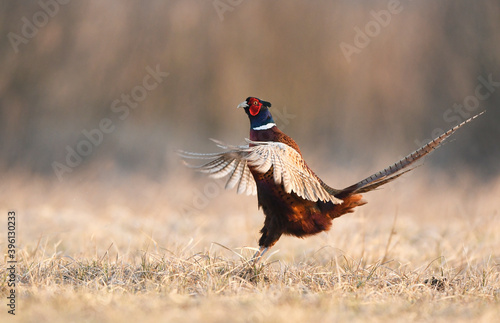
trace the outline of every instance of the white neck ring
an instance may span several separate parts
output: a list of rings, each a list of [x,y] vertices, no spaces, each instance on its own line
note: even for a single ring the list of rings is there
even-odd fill
[[[254,127],[253,130],[266,130],[271,128],[277,125],[274,123],[269,123],[258,127]]]

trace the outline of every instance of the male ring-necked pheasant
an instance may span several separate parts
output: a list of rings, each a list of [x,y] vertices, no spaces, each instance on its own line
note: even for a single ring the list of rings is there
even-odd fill
[[[254,263],[258,262],[266,251],[274,245],[283,234],[304,237],[329,230],[332,224],[332,220],[344,214],[352,212],[355,207],[366,204],[361,195],[393,180],[414,168],[410,166],[436,148],[455,131],[481,114],[481,113],[461,123],[394,164],[344,189],[335,189],[327,185],[311,170],[302,157],[300,150],[295,141],[278,129],[269,110],[272,104],[254,97],[250,97],[237,106],[244,109],[250,120],[250,138],[247,146],[230,146],[214,140],[224,151],[219,153],[205,154],[186,152],[179,152],[184,158],[211,159],[211,161],[200,166],[189,166],[217,178],[230,176],[225,187],[229,189],[237,186],[237,193],[257,194],[259,204],[265,215],[264,227],[260,231],[262,235],[259,241],[260,250],[254,256]]]

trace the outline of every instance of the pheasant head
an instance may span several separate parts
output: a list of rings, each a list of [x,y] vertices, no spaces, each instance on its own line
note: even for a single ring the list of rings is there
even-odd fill
[[[269,110],[271,106],[271,102],[264,101],[254,97],[248,97],[246,100],[238,105],[238,108],[243,108],[249,117],[252,130],[264,130],[273,127],[275,123]]]

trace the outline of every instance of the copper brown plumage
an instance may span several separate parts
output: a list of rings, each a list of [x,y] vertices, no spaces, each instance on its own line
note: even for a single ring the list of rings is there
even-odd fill
[[[250,137],[246,146],[230,146],[214,140],[224,151],[219,153],[205,154],[186,152],[180,152],[181,156],[188,158],[211,159],[211,161],[200,166],[187,165],[215,177],[229,177],[225,188],[237,187],[237,193],[257,194],[259,207],[262,208],[265,218],[259,241],[260,248],[254,257],[256,263],[262,255],[277,242],[282,234],[303,237],[331,229],[332,220],[345,214],[353,212],[356,207],[366,204],[360,193],[366,193],[397,178],[403,174],[415,168],[414,163],[435,149],[446,139],[460,127],[476,118],[479,114],[461,123],[394,164],[344,189],[334,189],[323,182],[309,167],[304,160],[296,142],[277,128],[269,110],[271,103],[250,97],[238,106],[244,108],[250,119]]]

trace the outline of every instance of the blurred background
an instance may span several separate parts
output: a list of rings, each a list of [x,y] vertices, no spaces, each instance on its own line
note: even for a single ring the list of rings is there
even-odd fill
[[[442,189],[435,196],[453,189],[454,202],[477,198],[478,187],[497,186],[500,130],[500,4],[496,1],[300,1],[131,1],[40,1],[0,1],[0,156],[2,209],[17,208],[25,213],[26,221],[40,217],[52,221],[44,228],[23,229],[36,237],[51,223],[59,227],[77,215],[63,212],[64,208],[86,212],[91,220],[110,213],[106,227],[120,221],[124,227],[123,212],[133,213],[137,222],[155,219],[151,227],[163,227],[167,234],[182,233],[178,226],[196,215],[208,224],[213,214],[241,213],[256,220],[248,225],[252,234],[240,244],[254,244],[262,218],[252,198],[234,198],[234,192],[222,193],[221,185],[185,169],[175,152],[179,149],[203,152],[217,151],[209,137],[238,145],[248,135],[249,125],[246,115],[235,107],[250,95],[272,102],[277,125],[297,141],[311,167],[331,186],[342,188],[390,164],[466,118],[486,109],[487,113],[459,131],[450,142],[433,154],[417,172],[422,184],[410,183],[413,174],[385,191],[413,201],[429,187]],[[75,223],[69,221],[62,231],[71,234]],[[216,198],[220,207],[209,205]],[[133,223],[131,230],[144,224]]]

